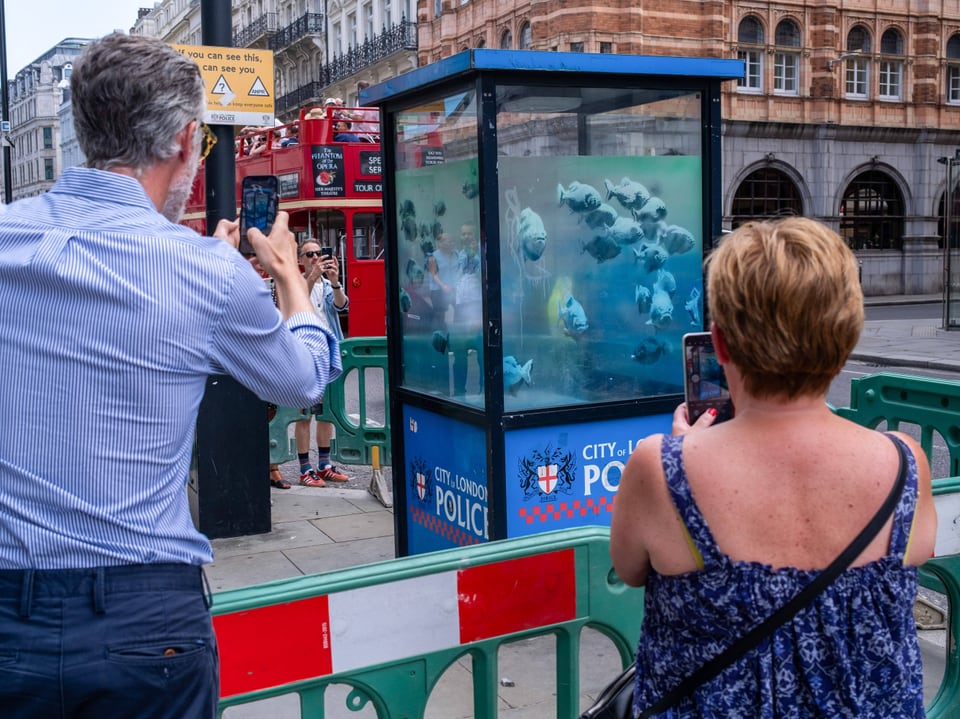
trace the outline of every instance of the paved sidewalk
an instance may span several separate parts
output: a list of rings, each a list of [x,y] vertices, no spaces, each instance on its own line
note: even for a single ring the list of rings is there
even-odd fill
[[[216,561],[206,568],[213,591],[217,591],[394,558],[393,513],[367,491],[373,472],[371,466],[342,466],[352,478],[347,483],[318,488],[300,486],[296,461],[281,466],[281,471],[293,487],[288,490],[271,489],[272,507],[272,531],[247,537],[213,540]],[[901,366],[960,371],[960,331],[943,331],[941,319],[929,320],[892,320],[868,322],[851,359],[882,366]],[[552,716],[551,697],[525,680],[519,667],[508,672],[510,658],[506,656],[500,673],[515,681],[515,687],[500,687],[501,714],[517,719]],[[471,716],[469,707],[468,670],[457,664],[455,674],[462,675],[459,681],[437,688],[428,717],[446,719]],[[228,719],[282,719],[300,716],[297,707],[271,701],[269,706],[238,708],[227,713]],[[523,651],[525,668],[551,676],[552,651],[544,647],[541,651]],[[941,301],[938,296],[868,298],[867,305]],[[604,666],[585,669],[583,685],[596,684],[616,670]],[[390,467],[382,470],[388,486],[392,486]],[[608,652],[600,650],[594,656],[594,663]],[[328,718],[342,715],[331,711]]]

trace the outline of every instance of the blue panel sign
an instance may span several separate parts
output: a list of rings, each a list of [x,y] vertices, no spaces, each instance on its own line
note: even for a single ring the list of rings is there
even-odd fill
[[[408,554],[415,554],[488,541],[487,465],[484,433],[482,429],[414,407],[403,406],[405,461],[403,483],[406,496],[408,539]]]
[[[614,499],[623,469],[631,453],[641,439],[654,433],[670,433],[672,414],[662,414],[635,418],[510,431],[505,436],[505,493],[507,504],[507,536],[512,538],[553,530],[590,525],[609,526]]]

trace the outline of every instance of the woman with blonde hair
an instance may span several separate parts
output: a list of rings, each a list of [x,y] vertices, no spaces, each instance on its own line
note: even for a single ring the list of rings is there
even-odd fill
[[[924,716],[921,661],[912,610],[917,590],[917,567],[932,554],[936,525],[928,461],[917,442],[905,434],[867,429],[834,415],[826,403],[826,392],[857,342],[863,323],[863,301],[856,260],[842,239],[827,227],[806,218],[779,221],[750,223],[726,236],[708,260],[707,295],[716,354],[725,371],[736,415],[714,426],[715,414],[704,414],[691,428],[683,404],[675,412],[672,436],[654,435],[640,442],[625,468],[614,507],[610,550],[616,571],[628,584],[646,587],[643,626],[638,646],[634,711],[637,716],[785,604],[821,573],[877,514],[903,468],[906,482],[891,516],[850,566],[804,607],[714,677],[699,685],[658,717],[844,717],[870,719]]]

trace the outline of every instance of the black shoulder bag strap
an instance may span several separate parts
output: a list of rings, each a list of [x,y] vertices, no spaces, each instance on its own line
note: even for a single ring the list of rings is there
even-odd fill
[[[898,451],[900,463],[898,477],[886,500],[869,523],[840,555],[821,573],[789,601],[763,622],[738,640],[725,651],[702,666],[690,676],[638,715],[637,719],[647,719],[673,706],[702,684],[716,677],[730,665],[756,646],[765,638],[806,606],[860,555],[874,538],[890,517],[899,501],[905,482],[907,470],[907,460],[901,442],[890,437]]]

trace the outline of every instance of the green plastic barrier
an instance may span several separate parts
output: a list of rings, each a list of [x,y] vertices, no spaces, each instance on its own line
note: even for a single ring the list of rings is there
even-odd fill
[[[336,435],[331,443],[331,456],[336,463],[371,465],[372,461],[372,447],[380,446],[380,463],[386,465],[392,463],[391,454],[386,337],[371,337],[367,338],[349,338],[342,341],[340,347],[343,375],[327,387],[323,401],[323,412],[316,418],[333,423]],[[275,415],[269,423],[270,463],[280,465],[297,457],[295,440],[289,437],[289,424],[309,418],[309,414],[298,408],[278,407]],[[383,423],[370,419],[367,409],[368,382],[375,382],[383,386]],[[351,388],[355,386],[358,394],[359,417],[356,421],[345,412],[348,381]]]
[[[901,430],[904,423],[918,428],[920,443],[929,459],[932,455],[935,435],[939,435],[948,451],[950,477],[933,479],[933,493],[936,497],[960,492],[960,383],[948,380],[882,372],[851,380],[850,406],[833,410],[839,415],[866,427],[875,428],[885,423],[887,430]],[[960,597],[960,555],[933,558],[920,569],[921,585],[948,596],[949,605],[947,653],[945,673],[938,692],[927,711],[929,719],[950,718],[960,715],[960,657],[957,640],[960,635],[960,611],[956,611]]]
[[[423,718],[431,693],[446,670],[464,657],[472,658],[473,717],[491,719],[498,717],[498,654],[502,645],[536,636],[555,637],[556,717],[567,719],[580,715],[580,631],[589,626],[611,638],[624,667],[631,661],[642,618],[642,590],[626,587],[614,573],[609,555],[609,532],[607,528],[585,527],[431,553],[217,593],[212,608],[221,656],[221,714],[226,708],[292,693],[298,694],[301,717],[324,718],[324,693],[331,684],[351,686],[345,707],[353,712],[372,705],[380,719]],[[443,629],[455,617],[459,631]],[[420,644],[432,646],[420,652]]]
[[[941,436],[950,454],[949,476],[960,476],[960,383],[945,380],[892,373],[877,373],[851,380],[850,407],[835,409],[836,413],[863,426],[875,428],[885,421],[887,429],[898,430],[903,423],[915,425],[920,429],[920,443],[927,455],[931,457],[935,432]]]

